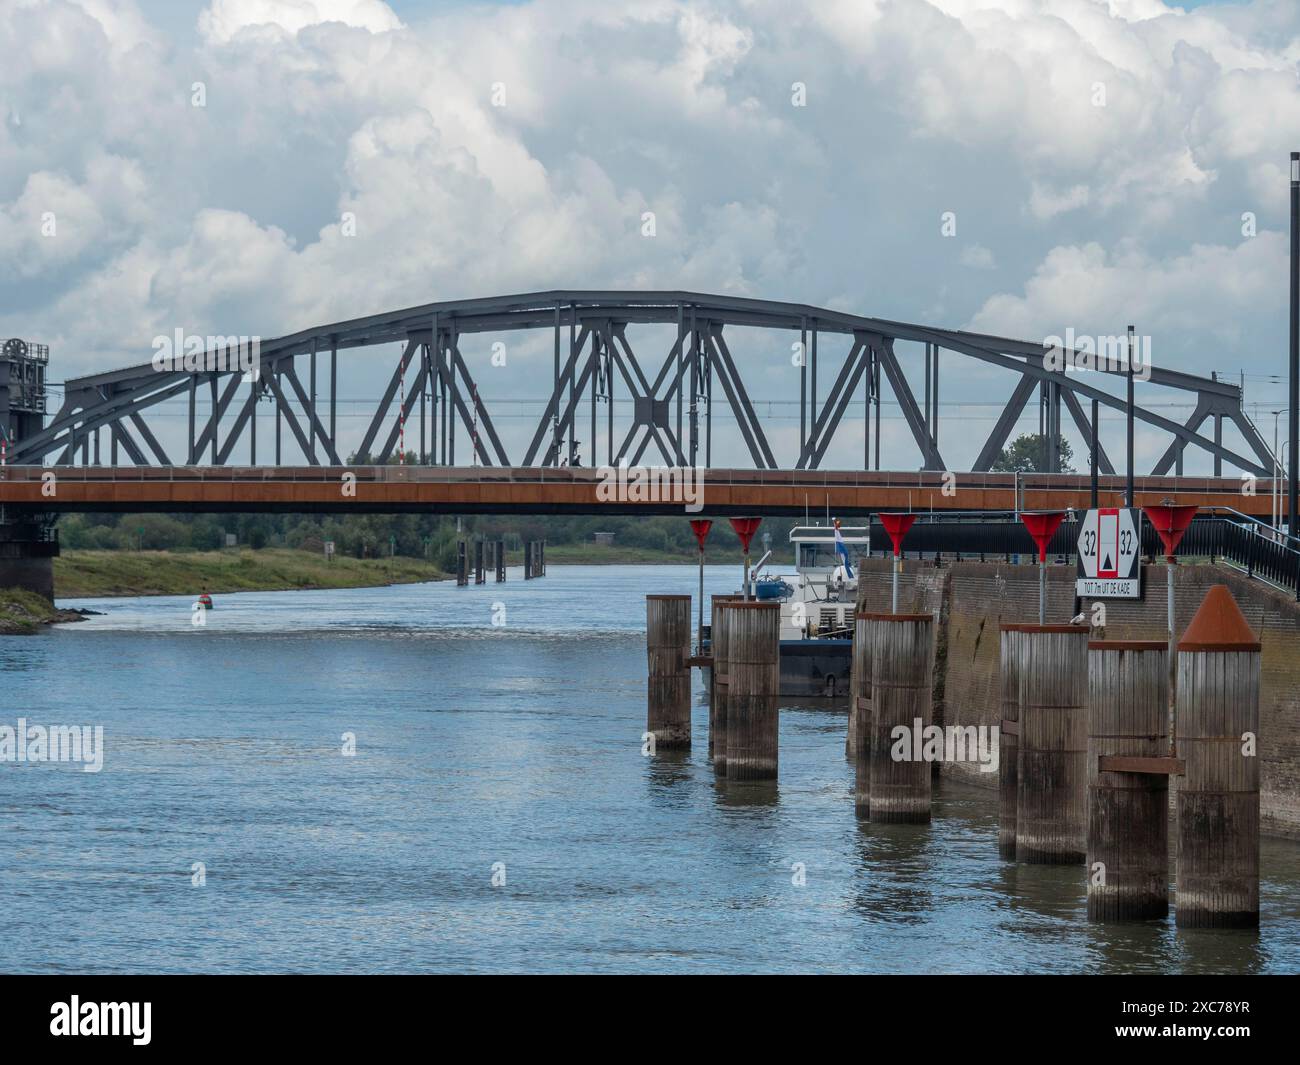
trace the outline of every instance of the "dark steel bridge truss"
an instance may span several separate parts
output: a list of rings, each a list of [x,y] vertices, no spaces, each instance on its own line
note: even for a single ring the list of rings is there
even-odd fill
[[[939,442],[939,351],[955,352],[1007,371],[1015,382],[1008,400],[970,469],[989,471],[1034,393],[1038,393],[1040,430],[1050,440],[1060,435],[1062,408],[1088,441],[1092,427],[1083,400],[1127,413],[1125,399],[1096,386],[1093,374],[1049,370],[1042,344],[876,319],[805,305],[681,292],[557,291],[437,303],[309,329],[261,343],[261,375],[246,381],[237,369],[158,370],[150,363],[66,381],[64,403],[45,427],[10,444],[9,463],[118,464],[122,455],[135,465],[230,465],[237,446],[247,442],[250,464],[257,465],[258,402],[274,405],[276,434],[262,454],[282,465],[285,429],[308,465],[343,465],[349,457],[338,452],[337,372],[339,351],[395,343],[404,345],[356,453],[380,464],[391,460],[403,430],[421,442],[416,454],[440,466],[460,462],[488,465],[554,466],[574,463],[590,405],[590,461],[641,463],[652,447],[650,462],[711,466],[715,385],[731,411],[756,468],[818,469],[856,395],[864,414],[863,469],[880,468],[880,401],[886,385],[899,406],[927,470],[948,470]],[[552,330],[553,363],[548,400],[523,456],[508,456],[460,348],[461,336],[518,330]],[[1135,420],[1170,433],[1171,441],[1151,473],[1180,472],[1188,445],[1212,454],[1216,476],[1225,462],[1240,470],[1270,477],[1273,458],[1242,407],[1240,388],[1222,381],[1153,367],[1149,383],[1196,395],[1195,411],[1184,424],[1138,406]],[[784,330],[799,337],[799,454],[775,455],[725,334],[729,325]],[[168,455],[146,419],[151,407],[185,396],[190,402],[185,455]],[[651,361],[633,351],[625,330],[635,323],[671,328],[668,353]],[[903,340],[924,347],[925,389],[919,402],[909,384],[894,345]],[[828,342],[849,349],[825,392],[819,392],[818,363]],[[615,428],[613,395],[622,388],[633,401],[632,425]],[[1224,419],[1236,425],[1252,454],[1240,455],[1221,443]],[[210,396],[210,415],[195,414],[200,389]],[[1100,446],[1097,465],[1104,474],[1116,471]],[[597,425],[597,400],[607,401],[604,427]],[[1200,432],[1212,418],[1213,435]]]

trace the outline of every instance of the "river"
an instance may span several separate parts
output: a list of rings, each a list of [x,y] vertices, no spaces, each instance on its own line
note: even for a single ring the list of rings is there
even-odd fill
[[[107,613],[36,637],[0,637],[1,723],[103,725],[105,761],[97,774],[70,764],[0,764],[0,970],[41,972],[784,971],[937,973],[1294,972],[1300,969],[1300,844],[1264,839],[1261,931],[1180,933],[1171,922],[1103,927],[1087,923],[1082,869],[1015,865],[997,858],[995,792],[944,781],[937,787],[931,826],[881,826],[854,822],[851,768],[843,756],[845,711],[820,706],[782,710],[778,785],[719,785],[707,760],[707,705],[698,689],[690,754],[643,757],[646,592],[695,592],[694,567],[552,567],[544,579],[458,588],[451,582],[375,589],[218,595],[204,626],[192,625],[189,597],[62,601]],[[733,591],[737,571],[710,568],[707,590]]]

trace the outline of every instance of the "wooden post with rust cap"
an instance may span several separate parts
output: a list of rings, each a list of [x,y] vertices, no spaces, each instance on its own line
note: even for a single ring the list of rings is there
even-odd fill
[[[1225,585],[1212,586],[1178,645],[1176,696],[1177,754],[1186,767],[1177,794],[1177,857],[1175,920],[1179,927],[1256,927],[1259,922],[1259,864],[1260,788],[1259,745],[1261,645]]]

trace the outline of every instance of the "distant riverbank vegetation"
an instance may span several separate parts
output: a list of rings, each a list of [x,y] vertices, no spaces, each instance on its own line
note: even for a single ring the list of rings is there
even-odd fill
[[[59,599],[125,595],[196,595],[205,591],[211,593],[365,587],[443,579],[446,574],[430,562],[406,557],[358,559],[340,555],[329,561],[321,554],[283,548],[240,548],[211,551],[104,550],[65,549],[55,561],[55,589]]]
[[[154,554],[214,553],[222,558],[277,549],[317,556],[324,562],[325,544],[334,543],[334,566],[341,560],[418,560],[446,573],[455,572],[457,538],[505,539],[511,563],[521,560],[524,540],[547,540],[549,562],[695,562],[698,550],[687,517],[587,516],[468,516],[461,519],[437,515],[352,515],[70,514],[60,517],[57,528],[64,556],[56,573],[60,596],[78,594],[68,590],[70,552],[112,552]],[[740,562],[740,544],[726,519],[716,519],[706,547],[709,562]],[[755,559],[764,552],[763,534],[768,534],[777,564],[792,559],[787,538],[793,519],[765,519],[751,550]],[[612,533],[608,544],[596,542],[596,533]]]

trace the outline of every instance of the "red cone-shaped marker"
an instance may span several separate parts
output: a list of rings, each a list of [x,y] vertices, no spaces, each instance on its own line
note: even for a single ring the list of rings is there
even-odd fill
[[[730,518],[730,523],[741,541],[744,551],[748,553],[751,541],[761,522],[761,517],[748,517],[746,518]]]
[[[699,550],[703,552],[705,548],[705,542],[708,536],[712,526],[712,521],[708,519],[691,519],[690,524],[699,546]]]
[[[908,513],[883,513],[879,515],[882,525],[890,536],[893,544],[893,553],[895,557],[899,557],[904,537],[916,519],[916,515]]]
[[[1052,538],[1059,527],[1064,517],[1064,511],[1051,511],[1049,512],[1021,512],[1020,518],[1033,538],[1038,548],[1038,555],[1040,563],[1045,562],[1046,552]]]
[[[1198,510],[1198,506],[1190,505],[1181,506],[1171,505],[1151,505],[1143,508],[1144,512],[1161,539],[1167,556],[1171,557],[1175,554],[1177,547]]]

